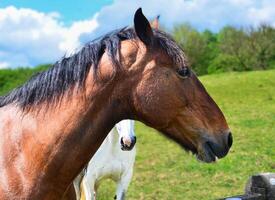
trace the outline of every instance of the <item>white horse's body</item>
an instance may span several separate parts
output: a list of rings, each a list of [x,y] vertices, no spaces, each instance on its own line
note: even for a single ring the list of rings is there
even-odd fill
[[[77,199],[80,200],[80,184],[82,179],[83,188],[86,200],[95,199],[96,195],[96,191],[99,185],[100,181],[106,178],[110,178],[117,183],[116,199],[123,200],[128,187],[132,177],[134,164],[136,154],[136,150],[135,146],[131,151],[122,151],[121,140],[129,148],[132,144],[131,140],[135,139],[134,128],[134,121],[130,120],[123,120],[117,124],[110,132],[96,153],[90,161],[85,171],[78,176],[74,181],[74,185],[77,195]]]

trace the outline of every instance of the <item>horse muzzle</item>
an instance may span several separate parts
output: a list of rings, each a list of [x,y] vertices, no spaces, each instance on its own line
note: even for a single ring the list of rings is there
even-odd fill
[[[219,143],[215,142],[211,140],[206,140],[201,146],[200,150],[198,151],[197,158],[202,161],[205,162],[209,163],[211,162],[215,162],[217,159],[225,157],[228,153],[233,143],[233,140],[231,132],[228,132],[228,134],[225,134],[220,138]]]
[[[136,136],[132,136],[128,138],[126,138],[122,137],[120,141],[121,146],[121,150],[125,151],[129,151],[132,150],[136,143]]]

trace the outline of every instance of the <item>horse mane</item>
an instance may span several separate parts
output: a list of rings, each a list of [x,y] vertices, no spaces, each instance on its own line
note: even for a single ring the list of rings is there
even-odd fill
[[[93,67],[94,74],[96,75],[98,64],[105,51],[116,68],[119,66],[119,56],[118,52],[120,48],[121,41],[137,38],[134,28],[123,28],[111,32],[86,44],[80,51],[68,57],[64,57],[51,66],[48,70],[38,73],[33,76],[26,82],[22,85],[14,89],[5,96],[0,96],[0,108],[8,104],[14,103],[18,105],[23,109],[29,108],[30,106],[37,105],[43,102],[58,102],[63,96],[66,91],[76,85],[79,88],[83,88],[84,83],[91,67]],[[186,65],[186,60],[184,57],[183,51],[169,35],[159,30],[154,30],[154,42],[162,48],[172,58],[175,63],[179,63],[182,66]]]

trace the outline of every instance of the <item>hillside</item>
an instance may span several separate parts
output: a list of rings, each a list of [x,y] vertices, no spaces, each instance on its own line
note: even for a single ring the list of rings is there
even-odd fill
[[[220,160],[215,164],[204,164],[197,161],[195,157],[183,151],[179,146],[168,140],[152,129],[147,127],[138,122],[136,127],[137,137],[137,146],[138,150],[135,168],[134,177],[127,194],[128,199],[173,199],[196,200],[208,200],[231,195],[243,193],[244,186],[249,176],[259,172],[275,172],[275,144],[274,140],[275,136],[275,70],[259,71],[236,73],[230,73],[202,76],[200,78],[211,95],[224,112],[232,131],[234,139],[233,147],[229,155],[225,158]],[[0,94],[3,94],[13,87],[27,79],[34,71],[29,69],[25,75],[18,70],[14,73],[8,70],[0,70]],[[114,195],[115,185],[110,180],[103,183],[100,188],[99,199],[111,199]]]

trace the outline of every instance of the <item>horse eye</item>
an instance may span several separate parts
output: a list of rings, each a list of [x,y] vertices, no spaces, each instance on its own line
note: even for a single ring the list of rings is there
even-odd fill
[[[185,78],[189,76],[190,76],[190,70],[186,67],[184,67],[178,70],[178,74],[182,77]]]

